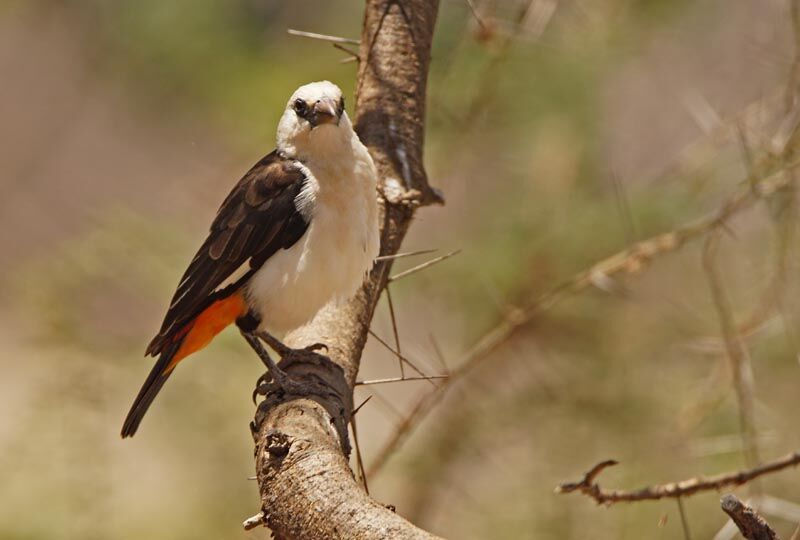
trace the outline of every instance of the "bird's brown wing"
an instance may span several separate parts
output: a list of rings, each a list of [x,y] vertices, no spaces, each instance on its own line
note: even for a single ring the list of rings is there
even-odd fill
[[[221,205],[213,222],[208,236],[189,265],[180,282],[171,302],[160,331],[147,348],[146,354],[157,355],[169,341],[170,337],[218,297],[236,289],[276,251],[290,247],[302,237],[308,226],[308,221],[298,210],[295,200],[307,179],[295,162],[284,158],[274,151],[262,159],[241,179]],[[221,285],[243,266],[248,271],[233,284],[218,291]]]

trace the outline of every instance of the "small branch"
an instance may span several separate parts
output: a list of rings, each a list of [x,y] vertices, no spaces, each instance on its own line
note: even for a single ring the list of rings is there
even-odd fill
[[[736,525],[744,538],[748,540],[780,540],[776,533],[763,518],[756,513],[753,509],[741,502],[738,498],[731,494],[728,494],[721,499],[721,508],[731,519]]]
[[[719,232],[714,232],[707,237],[703,252],[703,265],[707,275],[714,305],[720,322],[721,331],[728,359],[739,410],[739,418],[745,457],[748,467],[755,467],[759,462],[755,416],[754,386],[751,361],[749,352],[738,333],[732,312],[730,300],[723,284],[716,260]]]
[[[244,529],[248,531],[265,524],[265,515],[263,511],[245,520],[242,525]]]
[[[352,39],[335,36],[303,31],[292,29],[287,29],[288,34],[295,36],[331,42],[335,44],[346,44],[359,45],[359,40]]]
[[[800,464],[800,451],[782,457],[776,460],[754,468],[731,473],[726,473],[709,477],[697,477],[677,482],[650,486],[633,491],[615,490],[605,490],[593,480],[606,468],[618,463],[613,460],[604,461],[596,465],[578,482],[560,484],[556,489],[556,493],[562,493],[579,492],[592,498],[599,504],[609,505],[614,503],[686,497],[702,491],[719,490],[725,487],[742,485],[764,475],[782,470]]]

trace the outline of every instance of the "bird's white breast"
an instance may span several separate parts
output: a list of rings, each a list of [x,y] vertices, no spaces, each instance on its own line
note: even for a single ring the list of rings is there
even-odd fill
[[[303,237],[290,248],[276,252],[253,276],[247,286],[248,304],[259,313],[263,329],[281,335],[309,322],[319,310],[331,301],[342,301],[351,297],[362,283],[379,251],[378,217],[375,167],[365,147],[355,138],[352,155],[322,163],[306,162],[303,167],[307,177],[306,185],[297,200],[300,209],[310,214],[310,224]]]

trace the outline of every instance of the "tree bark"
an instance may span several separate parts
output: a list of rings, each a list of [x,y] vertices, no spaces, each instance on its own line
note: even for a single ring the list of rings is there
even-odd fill
[[[279,538],[290,539],[424,539],[435,538],[369,497],[355,479],[348,465],[349,447],[347,428],[353,408],[353,390],[374,309],[388,278],[392,260],[377,262],[359,293],[343,306],[323,310],[310,325],[286,337],[289,346],[303,346],[318,342],[328,345],[326,356],[282,366],[293,379],[304,382],[303,390],[287,396],[271,392],[259,406],[253,426],[257,477],[261,496],[263,521]],[[362,141],[369,148],[378,169],[382,217],[381,255],[397,253],[417,207],[442,201],[437,192],[429,187],[423,164],[423,150],[426,85],[438,0],[367,0],[361,39],[357,85],[355,127]]]

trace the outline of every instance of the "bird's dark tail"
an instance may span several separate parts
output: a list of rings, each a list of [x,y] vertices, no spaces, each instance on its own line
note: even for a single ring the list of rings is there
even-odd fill
[[[121,433],[122,438],[132,437],[136,432],[145,414],[162,387],[173,371],[169,367],[176,353],[180,349],[183,339],[168,345],[161,353],[157,361],[139,392],[124,422]]]
[[[178,363],[183,359],[206,346],[222,330],[247,313],[248,307],[242,295],[237,289],[233,289],[224,296],[211,298],[208,304],[193,318],[177,330],[165,336],[158,336],[148,349],[148,353],[160,354],[158,359],[137,396],[125,420],[121,433],[122,438],[133,436],[150,405]]]

